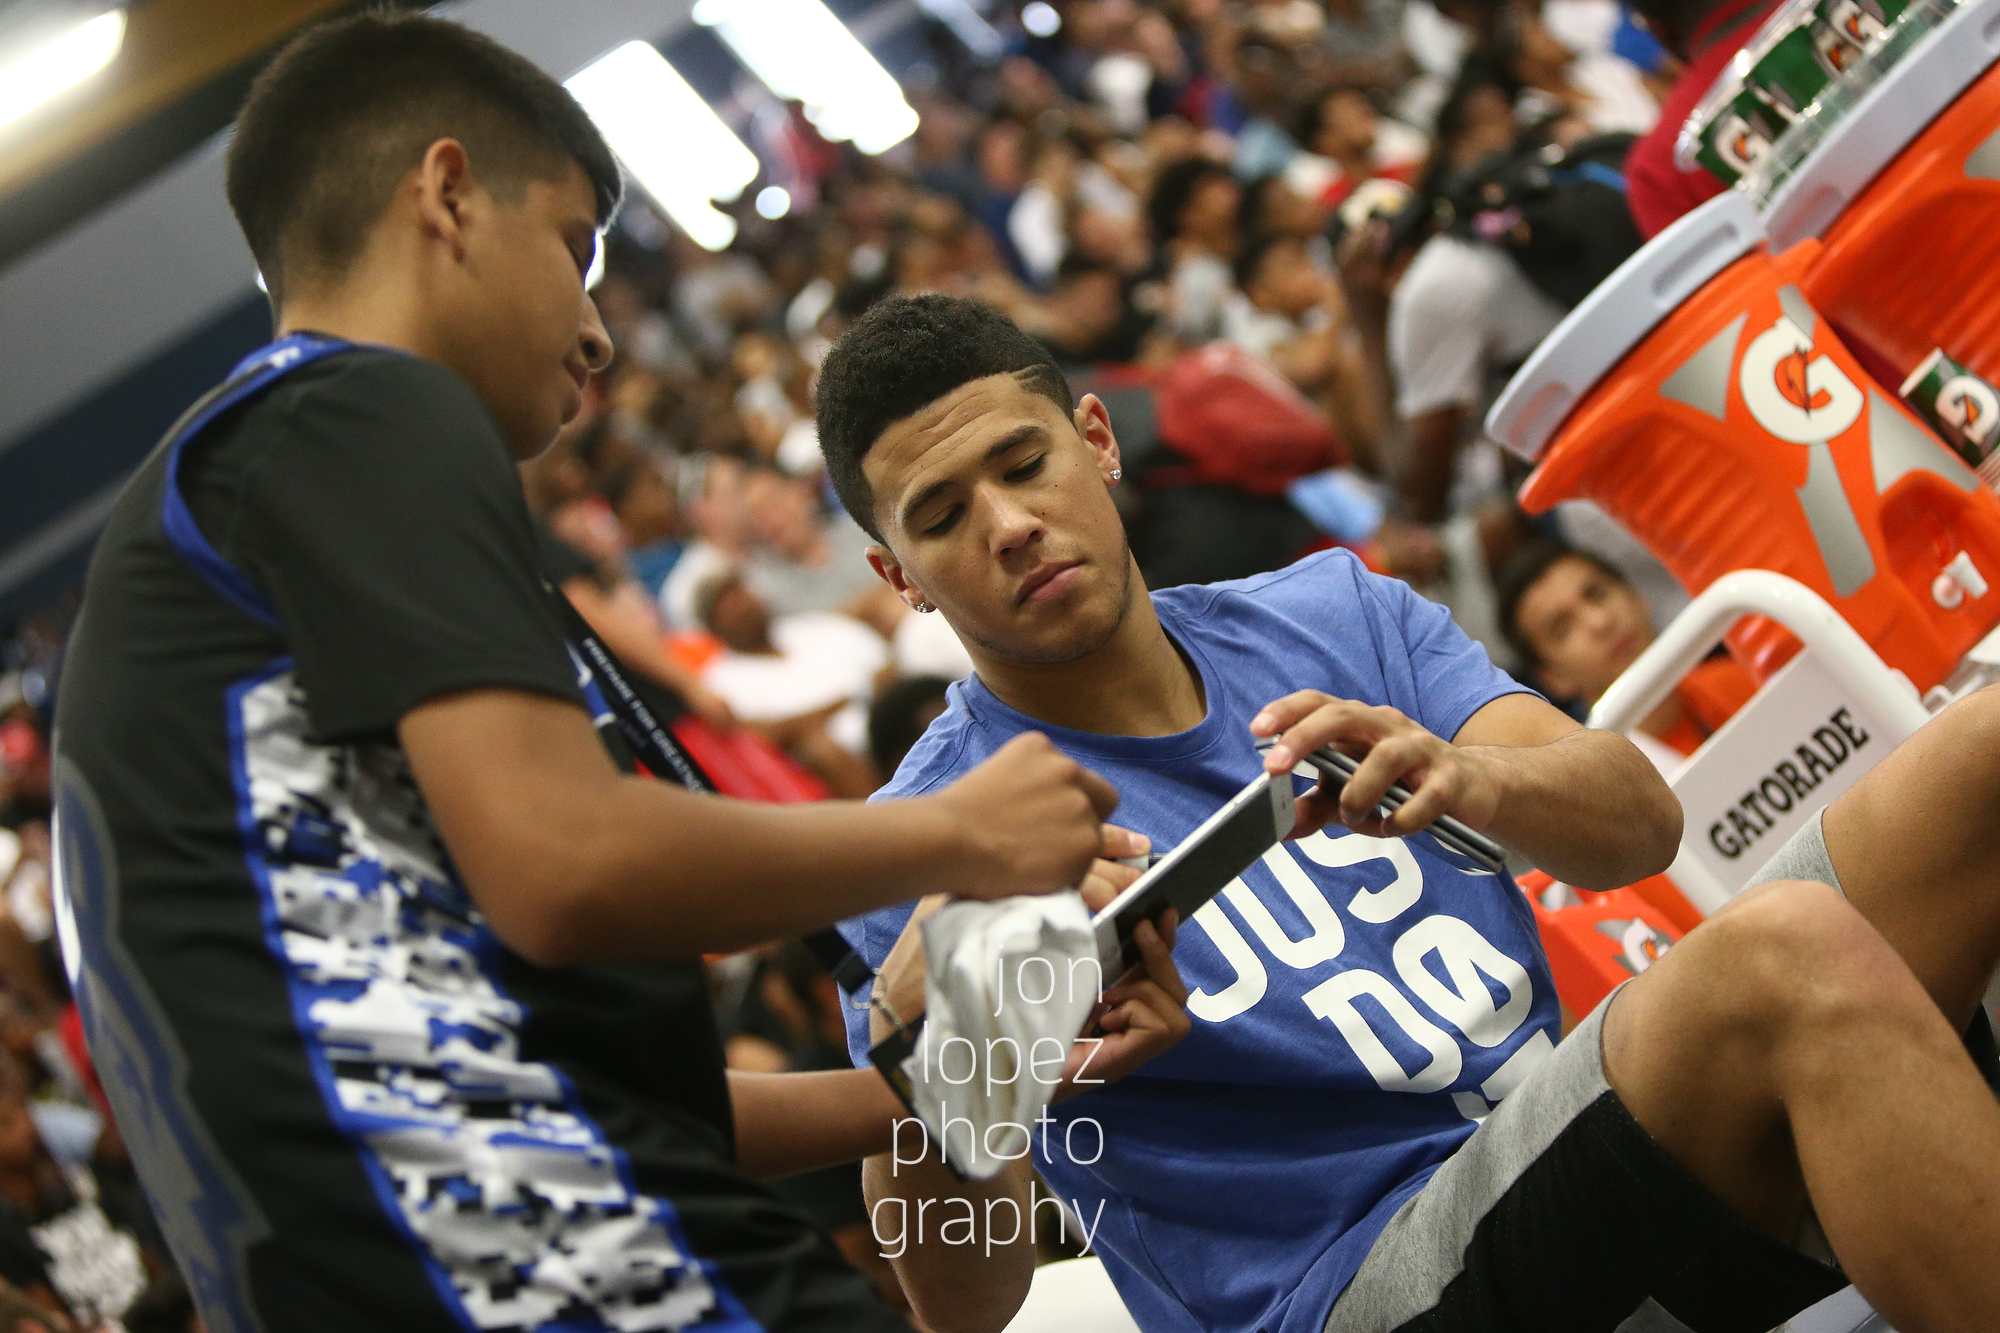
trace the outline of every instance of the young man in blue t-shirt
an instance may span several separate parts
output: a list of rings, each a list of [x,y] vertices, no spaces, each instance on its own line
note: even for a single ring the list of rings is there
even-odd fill
[[[1948,1315],[1995,1308],[2000,1288],[1977,1256],[1996,1228],[1971,1202],[1995,1172],[2000,1114],[1938,1007],[1966,1021],[1997,949],[1967,942],[1947,962],[1903,950],[1882,900],[1797,882],[1754,891],[1557,1044],[1559,1007],[1527,906],[1515,886],[1410,833],[1449,812],[1574,885],[1611,888],[1664,868],[1679,838],[1680,810],[1651,767],[1623,737],[1584,730],[1498,671],[1440,610],[1336,551],[1254,579],[1147,594],[1107,492],[1120,479],[1118,445],[1095,398],[1076,403],[1048,355],[990,309],[931,295],[880,304],[843,337],[822,370],[817,418],[831,477],[850,511],[875,536],[874,567],[916,610],[944,612],[978,664],[881,795],[908,798],[936,788],[1021,733],[1037,730],[1120,789],[1119,822],[1168,847],[1263,769],[1281,773],[1327,742],[1367,758],[1337,801],[1302,781],[1297,833],[1189,919],[1174,957],[1191,993],[1192,1033],[1134,1074],[1063,1103],[1035,1144],[1035,1168],[1084,1221],[1123,1298],[1146,1331],[1767,1329],[1845,1284],[1838,1268],[1806,1255],[1820,1220],[1864,1292],[1913,1312],[1912,1327],[1973,1327]],[[1022,1299],[1033,1263],[1027,1243],[964,1245],[934,1221],[929,1236],[906,1227],[897,1266],[925,1323],[939,1330],[999,1329]],[[1026,1170],[962,1184],[933,1161],[914,1167],[873,1161],[868,1192],[921,1220],[923,1200],[1025,1202]],[[881,967],[912,914],[907,905],[850,920],[842,928],[867,961]],[[1386,825],[1367,813],[1398,779],[1417,793]],[[857,1059],[886,1024],[855,1012],[849,1038]],[[1921,1255],[1933,1263],[1922,1295],[1900,1275]]]

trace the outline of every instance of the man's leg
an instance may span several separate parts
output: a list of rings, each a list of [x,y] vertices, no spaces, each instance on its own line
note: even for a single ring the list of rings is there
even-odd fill
[[[1926,985],[1856,906],[1827,885],[1783,881],[1748,891],[1618,994],[1605,1019],[1603,1050],[1607,1080],[1639,1123],[1718,1198],[1773,1236],[1790,1241],[1803,1220],[1808,1196],[1850,1279],[1902,1333],[1991,1330],[2000,1316],[2000,1109]],[[1969,1007],[1983,988],[1977,958],[1962,950],[1961,978]],[[1938,973],[1937,984],[1954,1003],[1953,975]]]
[[[1826,849],[1846,897],[1906,962],[1956,1030],[1963,1031],[1975,1013],[2000,956],[2000,788],[2000,688],[1988,688],[1958,702],[1909,739],[1828,808],[1823,821]]]

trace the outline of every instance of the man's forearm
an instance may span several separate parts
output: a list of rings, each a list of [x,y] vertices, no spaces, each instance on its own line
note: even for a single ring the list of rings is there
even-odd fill
[[[1029,1176],[1016,1163],[986,1182],[957,1180],[941,1163],[934,1148],[915,1166],[878,1156],[863,1164],[863,1188],[876,1240],[891,1261],[916,1314],[935,1333],[1000,1333],[1017,1313],[1029,1290],[1035,1264]],[[974,1218],[976,1243],[951,1244],[940,1234],[946,1219]],[[1014,1234],[1004,1243],[996,1243],[996,1226],[1005,1223]]]
[[[1389,358],[1384,315],[1361,317],[1357,308],[1356,326],[1359,333],[1360,395],[1366,399],[1366,418],[1375,425],[1367,458],[1357,455],[1356,464],[1372,475],[1389,479],[1389,461],[1399,457],[1405,446],[1403,426],[1395,407],[1394,392],[1395,379]]]
[[[1539,746],[1469,746],[1466,752],[1493,766],[1500,798],[1486,832],[1557,879],[1581,888],[1603,890],[1626,885],[1666,869],[1678,849],[1682,818],[1680,806],[1654,767],[1627,739],[1609,731],[1579,730]]]
[[[894,1122],[909,1114],[877,1072],[869,1069],[763,1074],[732,1071],[728,1076],[735,1123],[738,1167],[752,1176],[768,1179],[860,1160],[891,1151]]]

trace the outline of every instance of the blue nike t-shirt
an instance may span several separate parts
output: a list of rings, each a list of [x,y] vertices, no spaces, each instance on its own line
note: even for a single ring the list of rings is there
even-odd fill
[[[1508,876],[1485,872],[1426,837],[1373,839],[1336,827],[1275,848],[1181,927],[1174,956],[1190,991],[1191,1035],[1122,1081],[1066,1100],[1034,1135],[1038,1170],[1078,1216],[1137,1323],[1149,1333],[1317,1333],[1385,1223],[1559,1039],[1558,1002],[1528,904]],[[1488,701],[1521,690],[1437,606],[1337,550],[1249,580],[1155,592],[1158,619],[1200,672],[1208,714],[1192,731],[1156,738],[1108,736],[1045,725],[1006,706],[975,677],[952,688],[949,704],[876,799],[916,796],[950,783],[1021,732],[1035,730],[1116,785],[1122,799],[1113,821],[1148,835],[1160,851],[1181,840],[1261,771],[1247,724],[1268,703],[1301,688],[1398,709],[1448,740]],[[841,931],[871,966],[881,966],[911,913],[908,903],[844,922]],[[867,1013],[848,1009],[850,1054],[866,1064]]]

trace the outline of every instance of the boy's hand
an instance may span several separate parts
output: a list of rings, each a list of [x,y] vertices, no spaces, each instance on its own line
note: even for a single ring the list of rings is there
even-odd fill
[[[1310,753],[1328,745],[1363,762],[1336,799],[1324,793],[1324,782],[1297,801],[1297,822],[1289,837],[1303,837],[1336,820],[1355,831],[1372,836],[1404,836],[1419,831],[1447,812],[1477,831],[1486,828],[1499,804],[1499,786],[1491,767],[1475,753],[1452,745],[1392,708],[1336,698],[1308,689],[1270,703],[1252,722],[1250,729],[1257,738],[1279,737],[1264,759],[1266,773],[1288,773]],[[1400,782],[1413,797],[1387,819],[1376,818],[1375,808],[1390,785]]]
[[[1102,838],[1099,857],[1093,861],[1084,879],[1078,886],[1087,908],[1094,915],[1105,907],[1141,876],[1142,871],[1121,863],[1122,859],[1147,855],[1151,848],[1150,840],[1143,835],[1107,822],[1101,827]]]
[[[950,817],[968,858],[941,870],[938,887],[960,897],[987,900],[1026,894],[1044,894],[1080,885],[1103,846],[1100,823],[1117,806],[1118,795],[1108,782],[1061,753],[1043,734],[1028,733],[1015,737],[984,762],[932,798]]]
[[[878,972],[875,985],[899,1019],[908,1024],[926,1008],[927,968],[921,929],[922,922],[949,901],[949,894],[933,894],[919,901],[903,931]],[[1101,858],[1094,861],[1080,888],[1087,907],[1095,914],[1138,878],[1141,872],[1117,862],[1116,858],[1144,855],[1151,845],[1144,836],[1114,825],[1102,825]],[[871,1044],[887,1038],[891,1027],[878,1007],[871,1016]]]

